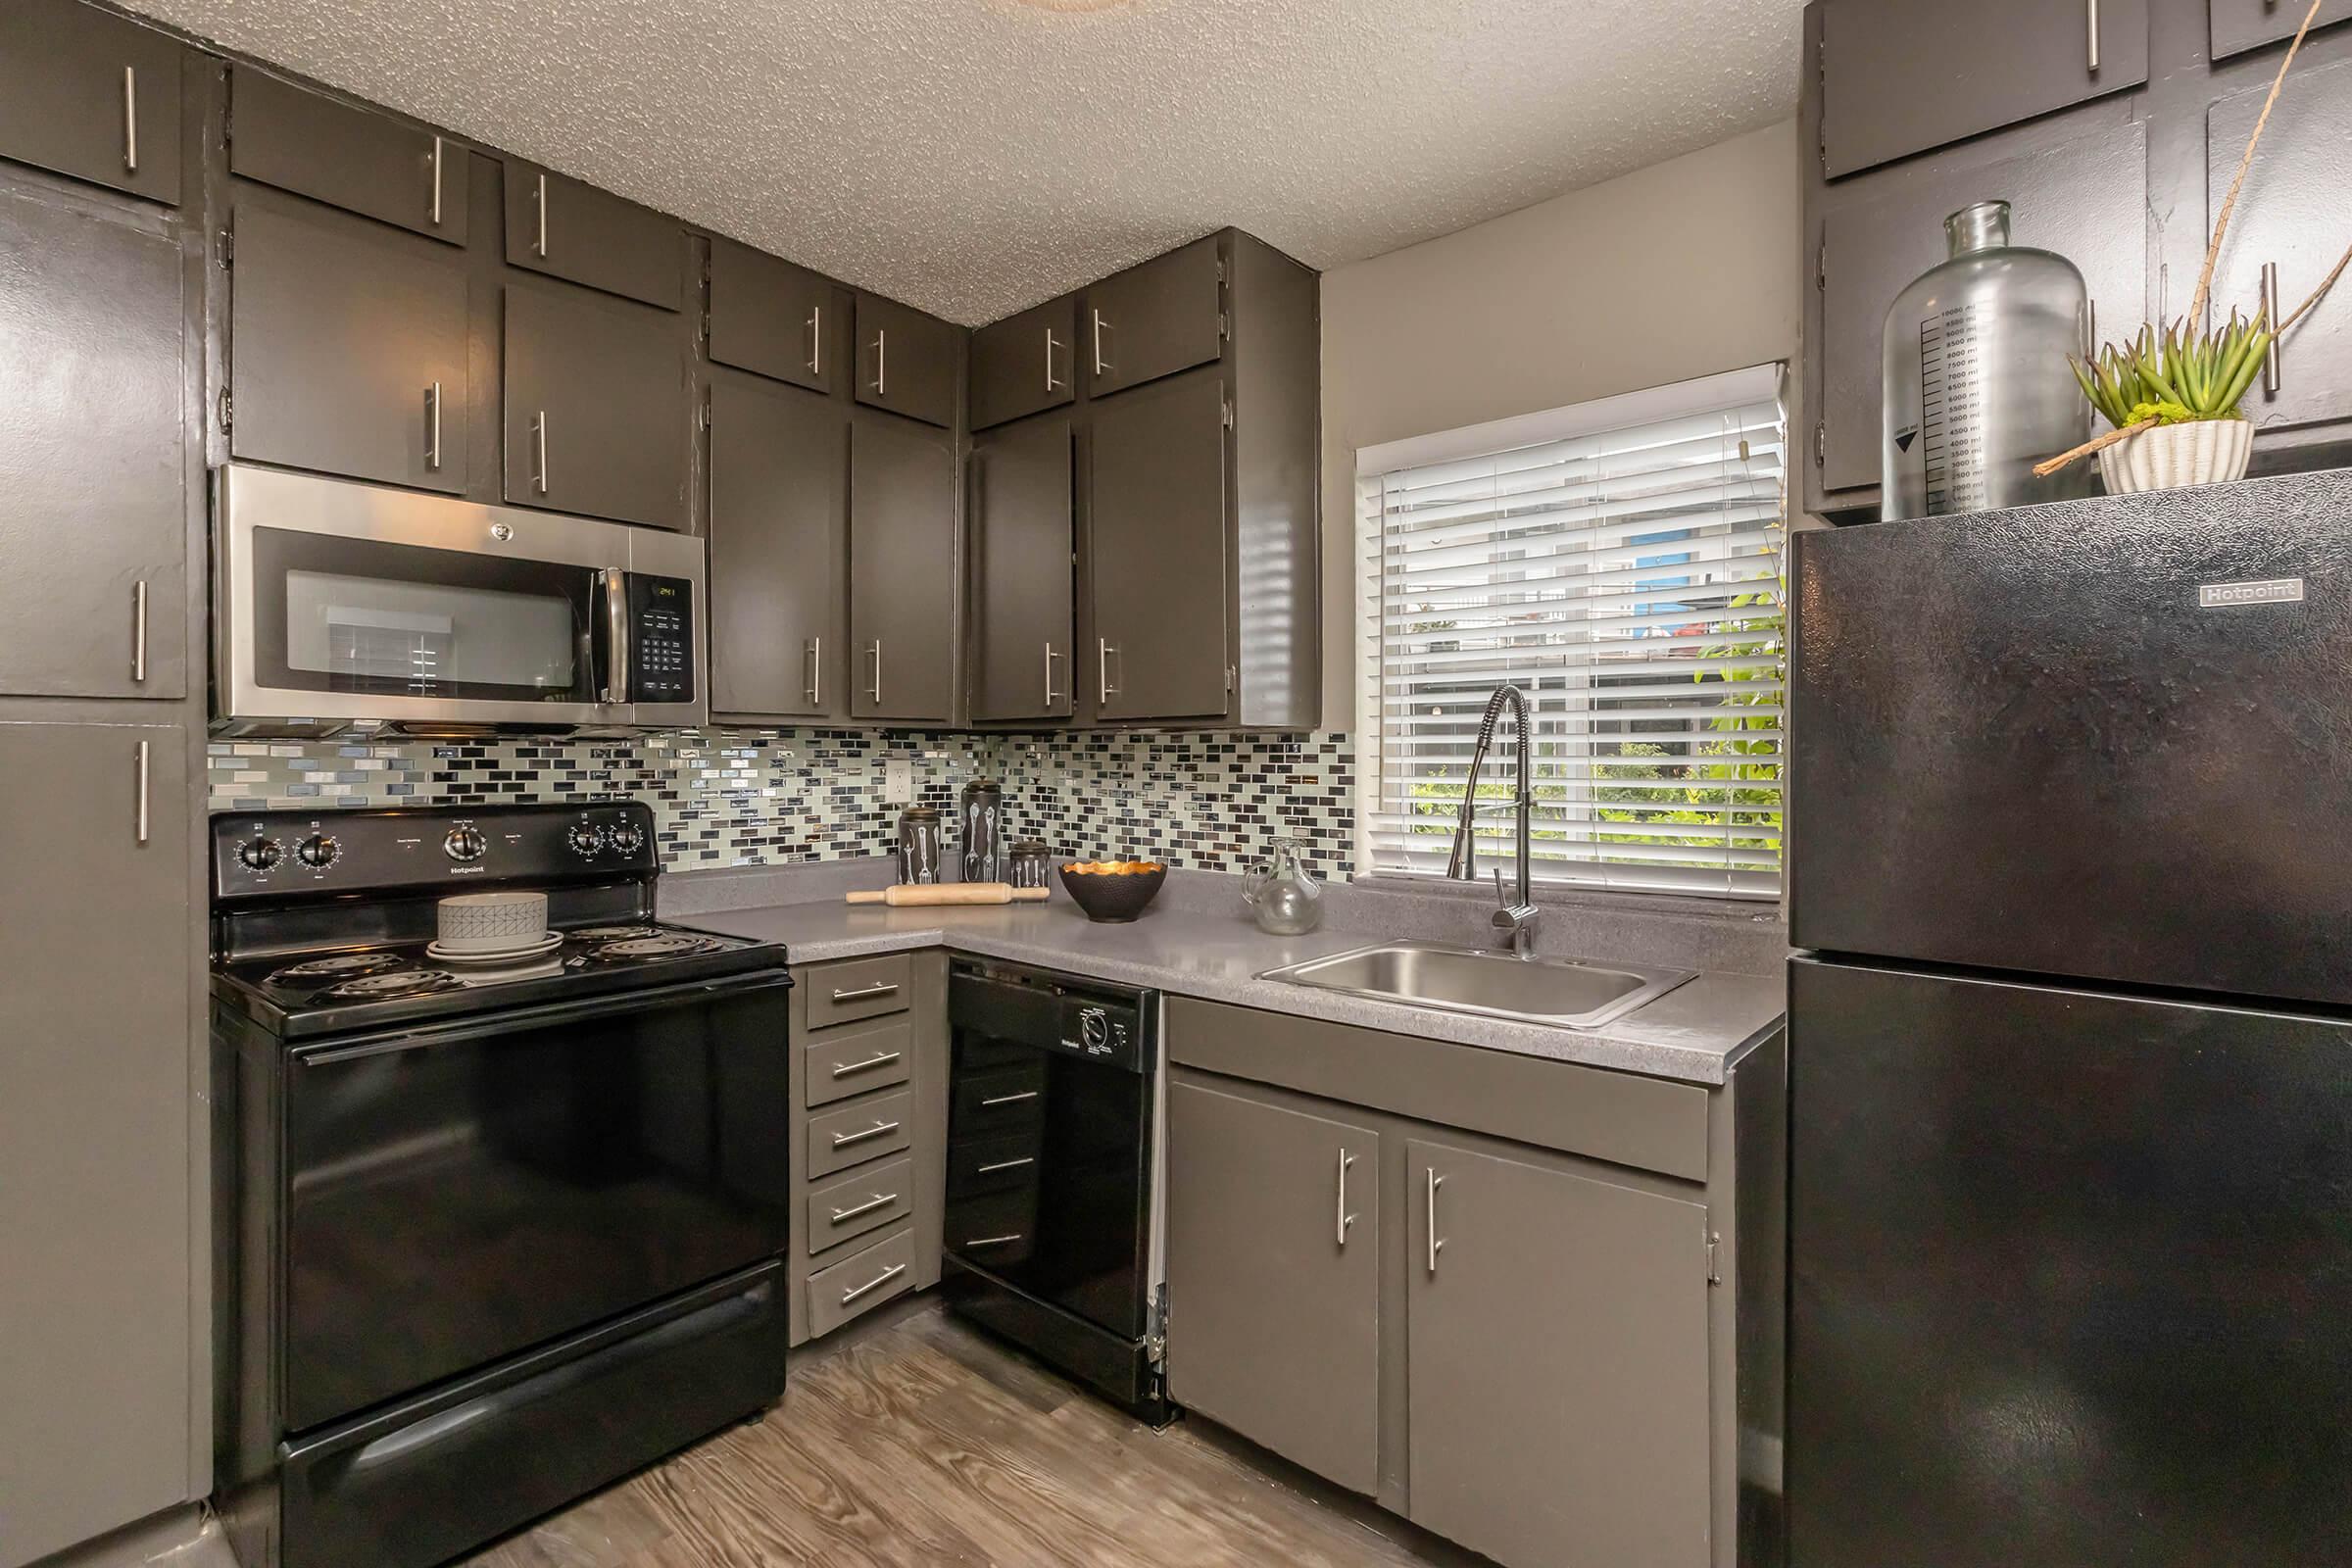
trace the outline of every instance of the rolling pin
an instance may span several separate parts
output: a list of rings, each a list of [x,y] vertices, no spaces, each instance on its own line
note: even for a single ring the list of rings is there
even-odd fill
[[[1048,888],[1015,888],[1004,882],[910,885],[902,883],[880,891],[850,892],[845,901],[853,905],[886,905],[893,907],[934,906],[977,906],[1004,905],[1015,902],[1045,902],[1051,894]]]

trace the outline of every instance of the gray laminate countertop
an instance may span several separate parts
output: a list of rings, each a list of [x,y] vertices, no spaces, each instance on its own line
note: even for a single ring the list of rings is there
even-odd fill
[[[1730,1065],[1781,1024],[1786,989],[1780,977],[1705,972],[1644,1007],[1592,1031],[1525,1024],[1381,1001],[1256,977],[1269,969],[1368,945],[1373,939],[1355,930],[1327,930],[1293,939],[1266,935],[1246,918],[1155,907],[1130,925],[1094,924],[1058,893],[1048,905],[889,909],[815,902],[667,915],[674,921],[721,933],[780,943],[794,965],[940,946],[960,954],[1028,964],[1124,985],[1442,1041],[1709,1085],[1724,1084]]]

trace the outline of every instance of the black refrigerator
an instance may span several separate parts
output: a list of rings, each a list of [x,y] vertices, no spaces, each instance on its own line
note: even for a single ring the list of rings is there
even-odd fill
[[[1789,791],[1790,969],[1789,1396],[1785,1475],[1790,1568],[2339,1568],[2352,1562],[2352,472],[1800,534],[1793,548]]]

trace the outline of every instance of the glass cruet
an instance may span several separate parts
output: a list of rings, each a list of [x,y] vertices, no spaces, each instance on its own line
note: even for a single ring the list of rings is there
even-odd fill
[[[1304,842],[1291,837],[1274,840],[1270,860],[1251,868],[1245,883],[1244,899],[1261,929],[1275,935],[1298,935],[1314,930],[1322,915],[1322,885],[1306,870]]]

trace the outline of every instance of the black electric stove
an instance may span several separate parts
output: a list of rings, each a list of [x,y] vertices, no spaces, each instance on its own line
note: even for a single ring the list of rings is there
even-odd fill
[[[790,1171],[788,981],[781,948],[665,926],[653,918],[659,874],[650,810],[625,801],[595,806],[235,813],[214,818],[214,1041],[220,1138],[221,1511],[247,1568],[422,1568],[458,1555],[771,1402],[783,1390]],[[551,946],[505,964],[445,961],[430,954],[441,897],[490,888],[547,893]]]

